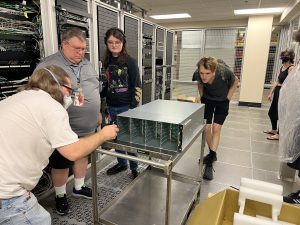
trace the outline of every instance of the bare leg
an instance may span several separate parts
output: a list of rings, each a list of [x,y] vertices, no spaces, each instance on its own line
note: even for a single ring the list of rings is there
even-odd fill
[[[69,171],[68,167],[67,169],[56,169],[52,168],[51,170],[51,174],[52,180],[54,187],[59,187],[65,184],[66,184],[68,177]]]
[[[220,137],[222,125],[215,123],[213,123],[212,128],[212,134],[211,147],[210,145],[212,151],[217,151],[219,144],[220,141]]]
[[[76,178],[81,178],[85,177],[87,172],[88,159],[89,158],[85,157],[83,158],[82,158],[74,162],[73,169],[75,179]]]
[[[213,135],[212,130],[212,124],[206,124],[205,131],[205,135],[207,144],[209,148],[210,149],[211,149],[212,143],[212,139]]]

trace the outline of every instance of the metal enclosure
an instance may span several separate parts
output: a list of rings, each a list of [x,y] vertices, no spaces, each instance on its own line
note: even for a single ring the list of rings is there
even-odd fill
[[[166,68],[165,83],[165,88],[164,99],[169,100],[171,99],[171,92],[172,74],[172,70],[173,52],[173,33],[167,31],[166,44]]]
[[[152,101],[152,93],[153,75],[152,77],[153,71],[153,51],[154,25],[143,22],[142,25],[142,91],[143,89],[142,98],[142,104],[144,104],[148,103]]]
[[[70,27],[77,27],[81,29],[86,34],[87,38],[87,50],[85,54],[86,59],[90,59],[90,38],[89,40],[90,34],[90,27],[88,22],[92,15],[88,13],[88,4],[87,0],[56,0],[56,9],[57,31],[57,36],[59,45],[61,45],[61,35],[64,30],[69,28]]]
[[[97,18],[98,38],[98,47],[99,61],[103,62],[104,60],[105,53],[106,47],[104,41],[105,34],[107,30],[113,27],[118,27],[118,12],[115,10],[98,5],[97,8]],[[100,62],[100,66],[101,68],[101,64]],[[102,74],[101,72],[100,70],[100,74]]]
[[[156,46],[155,65],[155,86],[154,91],[155,89],[154,95],[154,99],[163,99],[163,68],[164,62],[165,38],[165,34],[164,29],[158,27],[156,30]]]
[[[118,115],[117,119],[117,123],[120,130],[118,136],[118,142],[123,142],[136,145],[158,151],[170,151],[175,153],[183,150],[194,136],[203,123],[204,113],[204,105],[184,102],[161,100],[157,100],[141,106]]]
[[[139,52],[138,44],[139,36],[138,34],[139,22],[138,20],[129,16],[125,15],[124,18],[124,32],[126,36],[126,45],[129,51],[129,53],[132,57],[138,61],[139,56],[138,52]]]

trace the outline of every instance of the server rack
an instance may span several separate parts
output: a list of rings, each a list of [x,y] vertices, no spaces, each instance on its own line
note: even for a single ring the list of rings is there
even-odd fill
[[[90,33],[89,28],[90,30],[89,24],[88,22],[92,15],[88,13],[88,1],[86,0],[56,0],[56,14],[57,28],[57,32],[58,44],[60,45],[62,31],[70,27],[77,27],[83,30],[85,33],[87,37],[87,48],[85,56],[88,59],[90,59],[90,38],[89,40]]]
[[[142,98],[142,104],[145,104],[151,102],[153,98],[152,99],[153,71],[153,65],[154,39],[154,25],[147,23],[144,21],[142,24],[142,46],[143,44],[142,51],[142,91],[143,89]]]
[[[156,30],[156,46],[155,65],[155,80],[154,95],[154,99],[163,99],[163,94],[164,72],[164,54],[165,46],[164,48],[165,42],[165,33],[163,28],[157,27]]]
[[[130,55],[139,62],[139,38],[140,40],[139,33],[139,21],[138,19],[125,14],[124,17],[124,32],[126,36],[126,44]]]
[[[173,41],[174,37],[172,32],[168,31],[166,31],[166,69],[165,82],[164,95],[164,99],[169,100],[171,99],[171,93],[172,87],[171,89],[172,79],[172,72],[173,54]]]
[[[42,34],[41,21],[40,8],[39,4],[32,3],[28,3],[21,1],[2,1],[0,4],[0,27],[1,25],[0,34],[0,100],[1,100],[17,92],[17,88],[26,82],[36,66],[40,59],[40,53],[42,50]]]
[[[102,64],[104,61],[106,47],[104,41],[105,34],[107,30],[113,27],[118,27],[119,23],[119,14],[118,10],[112,7],[101,4],[102,5],[97,5],[97,20],[98,35],[98,39],[97,37],[98,42],[98,46],[99,64],[100,69],[99,74],[104,75],[104,71],[100,70],[102,69]]]

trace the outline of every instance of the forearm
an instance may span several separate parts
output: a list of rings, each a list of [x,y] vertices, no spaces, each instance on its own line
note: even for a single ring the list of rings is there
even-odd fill
[[[63,156],[72,161],[75,161],[88,155],[106,141],[104,139],[100,132],[97,132],[97,133],[90,136],[85,137],[81,138],[76,142],[62,147],[58,148],[58,150]]]
[[[203,85],[202,84],[198,82],[198,86],[196,87],[198,87],[198,91],[200,96],[200,99],[203,95]]]
[[[272,95],[274,91],[276,86],[278,85],[278,81],[274,82],[274,83],[270,91],[269,95]]]
[[[119,130],[116,125],[108,125],[110,126],[105,126],[102,130],[92,135],[82,138],[80,138],[77,142],[57,148],[60,153],[66,158],[72,161],[75,161],[91,153],[92,152],[102,144],[106,141],[115,139]]]
[[[227,96],[228,100],[232,100],[231,99],[237,87],[239,79],[238,81],[238,78],[236,78],[234,82],[229,89]]]

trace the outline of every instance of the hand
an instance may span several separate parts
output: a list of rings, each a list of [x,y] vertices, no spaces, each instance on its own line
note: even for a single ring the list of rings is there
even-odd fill
[[[136,102],[138,102],[139,103],[141,98],[142,90],[141,88],[137,87],[135,89],[135,98]]]
[[[108,126],[104,126],[100,132],[103,136],[105,140],[106,141],[115,139],[117,136],[118,131],[119,133],[119,127],[118,129],[117,125],[106,125]]]
[[[267,97],[267,98],[271,103],[272,98],[272,94],[269,94]]]

